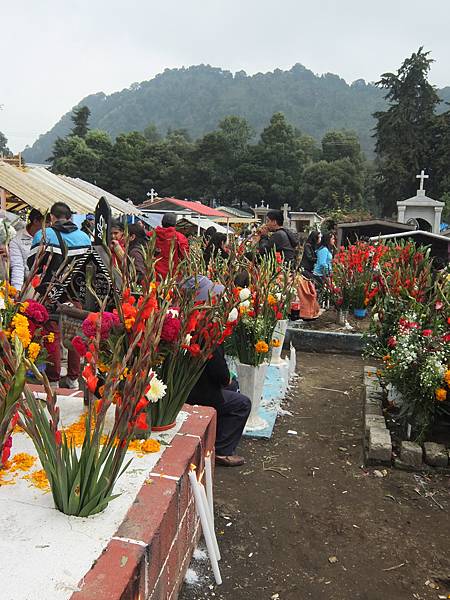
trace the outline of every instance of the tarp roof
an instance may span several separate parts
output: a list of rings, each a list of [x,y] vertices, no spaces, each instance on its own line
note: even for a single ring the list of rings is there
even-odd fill
[[[94,212],[99,198],[41,167],[31,168],[17,168],[0,160],[0,186],[29,206],[44,212],[48,211],[55,202],[66,202],[74,213],[85,214]],[[116,205],[112,209],[122,213],[131,214],[141,214],[137,208],[122,201],[125,207]]]
[[[217,210],[198,202],[176,199],[178,198],[159,198],[152,201],[148,200],[140,205],[143,210],[160,210],[166,204],[171,204],[176,207],[208,217],[226,217],[227,215]]]
[[[231,229],[219,224],[209,219],[203,217],[199,217],[187,215],[182,215],[179,221],[183,221],[184,220],[196,226],[200,226],[200,229],[205,230],[212,226],[214,227],[218,233],[222,233],[226,234],[235,232]]]

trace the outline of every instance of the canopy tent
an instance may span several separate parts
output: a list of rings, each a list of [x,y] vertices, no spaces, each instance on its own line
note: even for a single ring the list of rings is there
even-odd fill
[[[41,167],[29,168],[17,168],[0,160],[0,192],[6,192],[6,206],[9,210],[18,211],[28,206],[38,209],[43,213],[49,210],[55,202],[63,202],[69,205],[73,212],[81,214],[94,213],[98,200],[96,196],[66,181],[62,178]],[[140,215],[141,211],[133,205],[121,201],[111,208],[117,212],[127,214],[135,214]]]
[[[180,218],[176,224],[182,226],[184,221],[196,227],[201,230],[205,230],[210,227],[214,227],[218,233],[230,234],[234,234],[234,230],[229,227],[228,228],[213,221],[209,219],[202,217],[198,217],[183,215]]]

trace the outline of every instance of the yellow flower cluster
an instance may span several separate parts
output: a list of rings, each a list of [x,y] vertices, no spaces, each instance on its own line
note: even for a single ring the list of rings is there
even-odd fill
[[[269,294],[267,298],[268,304],[271,306],[275,305],[277,302],[276,298],[271,294]]]
[[[28,352],[28,358],[29,358],[31,362],[35,362],[40,353],[41,349],[40,345],[34,342],[29,343]]]
[[[29,323],[27,317],[21,314],[17,313],[12,320],[13,334],[13,338],[17,337],[21,342],[24,348],[28,348],[31,342],[31,337],[29,329]]]
[[[53,343],[55,340],[55,334],[52,332],[51,332],[46,336],[47,338],[48,343]]]

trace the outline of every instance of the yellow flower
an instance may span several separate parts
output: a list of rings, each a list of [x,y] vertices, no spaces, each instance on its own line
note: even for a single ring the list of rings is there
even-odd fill
[[[281,346],[281,341],[277,339],[272,339],[271,344],[272,347],[277,348]]]
[[[29,323],[27,318],[23,315],[17,313],[12,320],[12,325],[14,329],[13,334],[13,338],[17,337],[21,342],[24,348],[27,348],[31,342],[31,338],[29,328]]]
[[[52,332],[51,332],[47,335],[47,339],[48,343],[53,343],[55,340],[55,334]]]
[[[17,289],[15,287],[8,284],[8,295],[12,297],[15,297],[17,294]]]
[[[447,370],[445,373],[444,378],[445,382],[450,386],[450,370]]]
[[[29,305],[29,303],[27,302],[25,302],[20,306],[19,310],[22,314],[25,313]]]
[[[266,353],[269,351],[269,347],[267,343],[262,340],[259,340],[255,345],[255,349],[257,353]]]
[[[32,362],[36,362],[35,361],[39,355],[41,349],[40,345],[34,342],[33,342],[29,344],[28,349],[28,357]]]
[[[277,302],[276,298],[271,294],[269,294],[267,298],[268,304],[271,306],[276,304]]]
[[[438,388],[435,392],[436,399],[441,402],[446,400],[447,396],[447,391],[443,388]]]
[[[146,453],[160,452],[160,443],[156,440],[149,438],[141,444],[141,450]]]

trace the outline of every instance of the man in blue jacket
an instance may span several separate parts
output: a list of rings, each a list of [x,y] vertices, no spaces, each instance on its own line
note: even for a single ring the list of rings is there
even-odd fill
[[[61,361],[61,335],[58,317],[54,312],[56,308],[56,303],[71,302],[77,306],[77,300],[72,298],[61,280],[61,275],[67,274],[69,268],[73,266],[74,262],[85,257],[91,250],[91,241],[88,235],[80,230],[72,221],[72,213],[68,205],[62,202],[57,202],[50,209],[50,226],[37,232],[33,238],[28,265],[31,270],[37,257],[39,261],[36,273],[41,275],[41,281],[37,291],[41,294],[45,294],[50,285],[45,304],[51,316],[44,329],[45,335],[54,333],[54,341],[45,345],[50,359],[45,372],[49,380],[55,387],[59,381],[61,387],[77,389],[80,370],[80,357],[72,347],[68,352],[68,367],[67,376],[60,381]]]

